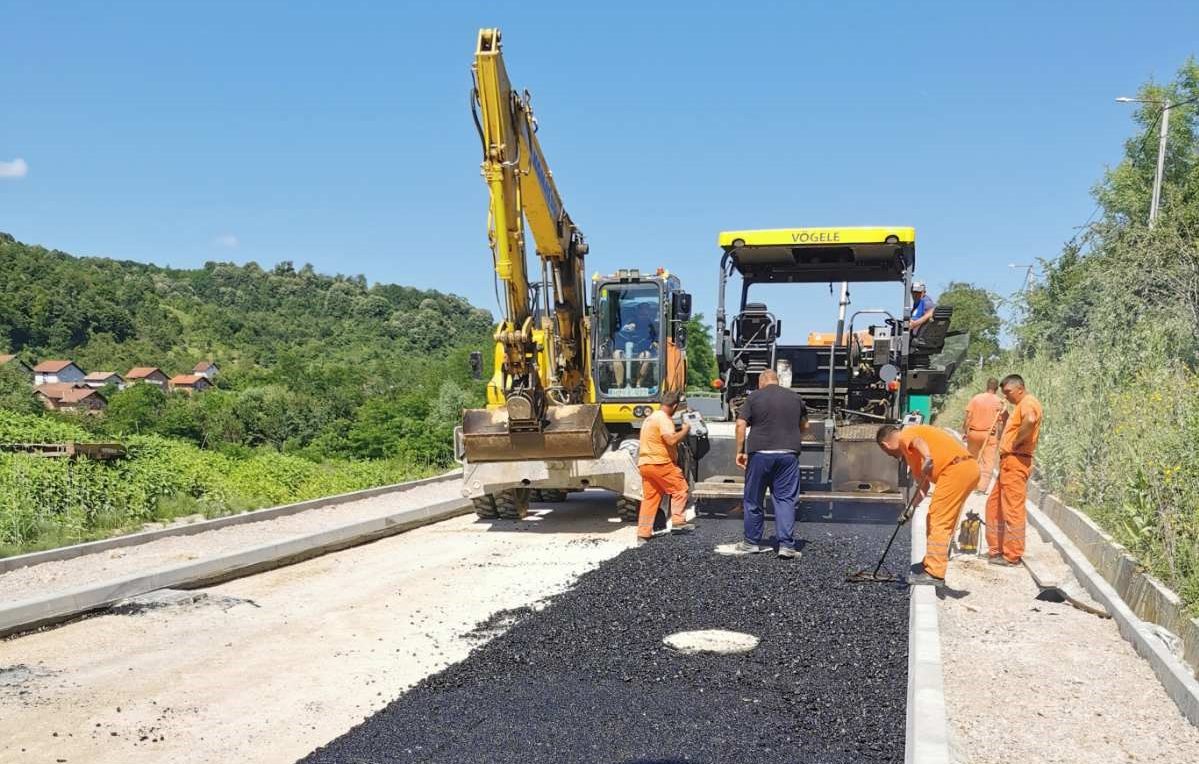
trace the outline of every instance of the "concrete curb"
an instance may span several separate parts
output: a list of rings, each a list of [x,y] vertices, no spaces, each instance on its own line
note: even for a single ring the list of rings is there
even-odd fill
[[[145,543],[167,537],[196,534],[236,525],[265,521],[319,507],[333,506],[431,484],[461,478],[459,470],[437,476],[278,506],[187,524],[117,536],[110,538],[0,559],[0,574],[16,569],[46,562],[63,560],[117,548]]]
[[[1026,503],[1029,521],[1058,549],[1082,584],[1093,598],[1104,606],[1115,621],[1122,636],[1132,644],[1138,654],[1148,662],[1169,696],[1177,705],[1182,714],[1194,725],[1199,726],[1199,683],[1185,665],[1168,650],[1164,644],[1131,609],[1112,585],[1108,583],[1071,539],[1030,499]],[[1043,494],[1037,491],[1038,499]]]
[[[948,764],[950,760],[948,728],[935,586],[919,585],[910,588],[908,680],[906,718],[905,764]],[[925,554],[927,510],[922,508],[915,513],[911,525],[911,556],[913,564],[921,562]]]
[[[165,588],[192,588],[212,584],[290,564],[468,513],[473,509],[469,499],[459,498],[336,527],[322,532],[300,536],[178,566],[163,567],[150,572],[82,587],[60,594],[17,602],[0,610],[0,637],[64,621],[111,605],[123,599]]]

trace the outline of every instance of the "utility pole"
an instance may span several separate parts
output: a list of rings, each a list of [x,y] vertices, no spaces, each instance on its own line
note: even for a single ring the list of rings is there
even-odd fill
[[[1149,228],[1153,227],[1160,210],[1161,192],[1164,174],[1170,109],[1195,102],[1198,98],[1194,98],[1178,103],[1172,103],[1168,100],[1144,99],[1125,97],[1117,97],[1116,101],[1122,103],[1133,103],[1156,104],[1161,106],[1159,143],[1156,168],[1154,177],[1148,223]]]
[[[1026,273],[1020,293],[1027,292],[1030,284],[1032,272],[1036,266],[1033,264],[1024,264],[1010,263],[1007,267],[1014,269],[1024,269]]]

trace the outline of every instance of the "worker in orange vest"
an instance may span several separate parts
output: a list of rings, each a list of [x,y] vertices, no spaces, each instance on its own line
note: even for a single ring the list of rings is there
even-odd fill
[[[928,511],[926,534],[926,549],[921,572],[909,575],[908,584],[944,584],[948,564],[950,540],[963,506],[979,481],[978,463],[952,434],[938,427],[927,425],[913,425],[901,429],[894,425],[884,425],[876,432],[876,440],[882,450],[892,456],[906,461],[917,484],[916,493],[909,506],[908,513],[927,495],[931,484],[937,485]]]
[[[966,406],[963,428],[968,452],[979,462],[980,478],[977,489],[985,493],[995,466],[995,446],[997,445],[998,427],[1005,409],[1005,404],[998,394],[999,382],[994,378],[988,378],[985,391],[974,395]]]
[[[998,565],[1019,565],[1025,548],[1027,482],[1030,475],[1043,414],[1042,405],[1032,394],[1027,392],[1023,378],[1015,373],[1002,379],[1001,390],[1005,398],[1014,405],[1014,410],[1006,420],[999,443],[1000,466],[997,483],[989,495],[986,507],[986,534],[989,550],[989,562]]]
[[[642,481],[643,498],[639,509],[637,536],[642,543],[652,537],[654,521],[663,495],[670,495],[672,533],[686,533],[694,530],[694,526],[686,522],[684,514],[688,497],[688,484],[677,462],[677,445],[690,434],[690,427],[685,421],[677,431],[672,417],[680,401],[680,394],[672,389],[662,393],[660,408],[644,420],[641,427],[638,466]]]

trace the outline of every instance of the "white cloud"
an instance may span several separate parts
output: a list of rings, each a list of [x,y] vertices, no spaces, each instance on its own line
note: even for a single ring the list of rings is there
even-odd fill
[[[223,234],[216,237],[213,241],[214,244],[220,247],[232,249],[239,247],[240,242],[237,236],[233,234]]]
[[[22,178],[26,176],[28,172],[28,164],[21,158],[17,158],[10,162],[4,161],[0,161],[0,178]]]

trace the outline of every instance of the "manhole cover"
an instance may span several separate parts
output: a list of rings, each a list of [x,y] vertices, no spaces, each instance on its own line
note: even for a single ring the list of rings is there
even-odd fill
[[[716,629],[677,632],[664,638],[663,642],[669,647],[683,653],[691,653],[708,652],[722,654],[733,654],[751,651],[759,644],[760,639],[750,634]]]

